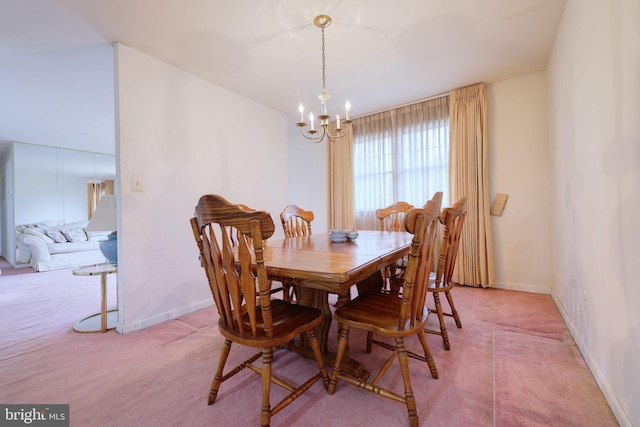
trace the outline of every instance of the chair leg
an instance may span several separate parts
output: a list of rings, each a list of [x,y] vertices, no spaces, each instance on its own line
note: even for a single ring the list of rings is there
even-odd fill
[[[373,337],[373,332],[369,331],[367,332],[366,347],[366,351],[367,353],[371,353],[372,349]]]
[[[457,328],[462,328],[461,320],[460,319],[457,311],[456,311],[452,296],[450,291],[445,291],[445,295],[448,301],[449,305],[451,309],[451,313],[455,320]]]
[[[222,383],[224,367],[228,358],[230,352],[231,346],[231,340],[226,339],[220,355],[217,370],[213,379],[208,398],[208,404],[211,405],[215,402],[221,383]]]
[[[434,292],[433,295],[440,326],[440,334],[443,340],[445,350],[450,351],[450,345],[446,328],[446,324],[445,324],[443,311],[438,292]]]
[[[268,427],[270,424],[271,411],[270,404],[270,392],[272,368],[273,351],[272,348],[263,348],[263,362],[261,370],[262,374],[262,403],[260,417],[261,427]]]
[[[423,348],[425,358],[430,370],[431,374],[434,379],[437,379],[439,376],[435,362],[430,352],[424,331],[418,331],[418,337],[420,342]]]
[[[343,358],[347,349],[349,333],[349,326],[342,326],[340,330],[340,335],[336,357],[335,361],[335,365],[333,370],[329,381],[328,392],[331,396],[334,393],[339,375],[341,371],[340,366]]]
[[[416,405],[415,397],[411,387],[410,374],[408,363],[408,358],[404,344],[404,339],[400,337],[396,339],[396,345],[399,363],[403,379],[405,391],[405,402],[408,412],[410,427],[418,427],[419,423]]]
[[[328,391],[329,381],[328,373],[324,364],[322,353],[320,347],[319,342],[315,334],[314,330],[309,330],[307,333],[315,357],[318,364],[319,370],[322,376],[323,385],[326,391],[327,389]]]

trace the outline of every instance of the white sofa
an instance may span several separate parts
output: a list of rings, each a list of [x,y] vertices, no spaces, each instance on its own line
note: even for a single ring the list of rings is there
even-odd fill
[[[109,232],[86,232],[87,221],[71,223],[62,225],[52,225],[51,220],[35,224],[30,224],[17,227],[18,261],[22,263],[28,262],[38,272],[57,269],[70,268],[107,262],[99,248],[100,241],[106,240]]]

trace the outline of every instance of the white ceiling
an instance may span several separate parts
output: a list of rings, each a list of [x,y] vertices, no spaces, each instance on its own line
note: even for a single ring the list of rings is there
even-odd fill
[[[52,52],[118,41],[286,114],[293,123],[300,100],[317,111],[317,95],[321,90],[321,31],[313,25],[313,17],[323,13],[333,17],[333,24],[326,31],[327,92],[331,95],[328,112],[337,114],[347,98],[352,103],[352,115],[357,116],[408,103],[481,81],[490,83],[546,69],[546,63],[566,0],[193,0],[0,0],[0,87],[11,84],[12,74],[6,71],[12,59],[33,53]],[[24,140],[25,127],[29,127],[28,138],[45,138],[58,130],[36,123],[26,125],[24,119],[5,120],[0,125],[0,140]],[[54,115],[73,117],[73,102],[62,107],[51,106],[48,110]],[[77,131],[84,141],[102,128],[95,126]],[[91,105],[81,105],[83,117],[91,115]],[[91,81],[82,86],[90,93]],[[18,100],[2,99],[4,105]],[[68,128],[66,138],[74,138]],[[9,91],[18,98],[19,92]]]

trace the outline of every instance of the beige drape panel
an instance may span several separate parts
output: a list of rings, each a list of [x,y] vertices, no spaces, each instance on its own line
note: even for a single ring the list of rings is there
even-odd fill
[[[114,180],[106,180],[101,182],[101,184],[104,191],[103,195],[115,195],[114,186]]]
[[[97,205],[95,201],[96,197],[95,184],[91,183],[90,183],[88,184],[87,185],[87,203],[88,201],[87,210],[88,214],[87,219],[90,220]]]
[[[88,219],[91,219],[100,199],[104,195],[114,195],[114,180],[104,180],[106,181],[87,183],[88,199]]]
[[[355,225],[353,185],[353,170],[352,151],[353,137],[352,128],[349,128],[349,132],[342,138],[336,141],[327,140],[328,160],[328,187],[329,197],[328,210],[328,224],[330,229],[343,229],[356,228]],[[332,130],[335,129],[335,121],[329,125]]]
[[[479,84],[450,92],[450,199],[452,204],[462,196],[467,196],[467,214],[463,228],[454,276],[454,280],[458,283],[474,286],[490,287],[494,286],[494,264],[493,247],[490,217],[490,205],[488,171],[487,104],[485,84]]]

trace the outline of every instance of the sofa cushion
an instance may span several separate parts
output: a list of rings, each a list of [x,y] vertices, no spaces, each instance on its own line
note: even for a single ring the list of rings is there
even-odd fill
[[[46,231],[45,229],[45,234],[49,237],[55,241],[53,242],[60,243],[67,242],[68,240],[67,239],[61,231],[57,229],[47,229]]]
[[[95,241],[82,241],[80,242],[73,242],[55,243],[48,245],[49,252],[53,255],[56,254],[87,251],[99,250],[99,242]]]
[[[87,240],[87,236],[83,228],[69,228],[60,230],[66,239],[70,242],[81,242]]]

